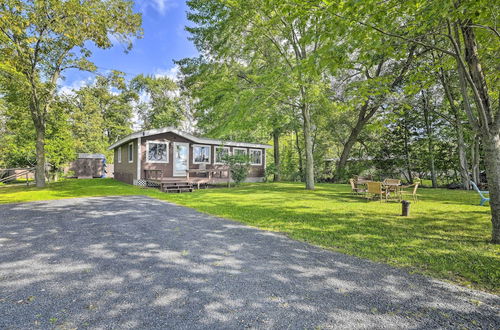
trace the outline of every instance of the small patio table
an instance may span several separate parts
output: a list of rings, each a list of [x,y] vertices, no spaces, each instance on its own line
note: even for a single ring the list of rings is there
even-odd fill
[[[401,201],[401,184],[397,183],[383,183],[383,186],[386,192],[387,197],[388,196],[391,196],[391,192],[393,192],[395,197],[400,199]]]

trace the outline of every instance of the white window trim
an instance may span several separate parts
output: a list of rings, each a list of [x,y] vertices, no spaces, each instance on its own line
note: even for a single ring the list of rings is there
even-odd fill
[[[214,146],[214,165],[217,165],[224,164],[224,162],[217,162],[217,158],[216,160],[217,154],[217,149],[226,149],[228,153],[229,156],[231,153],[230,147],[222,146]]]
[[[122,146],[118,147],[117,154],[117,162],[120,163],[122,162],[122,147],[120,147]]]
[[[234,151],[239,150],[243,150],[245,155],[248,155],[248,149],[246,148],[237,147],[233,147],[233,154],[236,155],[236,152]]]
[[[149,141],[149,139],[146,143],[146,162],[149,163],[169,163],[169,142],[167,141],[153,140]],[[166,148],[167,153],[167,157],[166,161],[154,161],[148,160],[149,146],[150,143],[161,144],[166,144],[167,146],[167,150]]]
[[[133,163],[134,161],[134,143],[132,142],[131,141],[128,145],[127,149],[127,153],[128,163]],[[130,151],[130,147],[132,144],[132,151]]]
[[[252,165],[255,165],[262,166],[263,160],[262,162],[263,158],[262,159],[263,155],[262,149],[255,149],[251,148],[250,150],[249,148],[249,153],[253,152],[251,151],[256,151],[260,152],[260,163],[253,163],[251,158],[250,160],[250,164]]]
[[[193,150],[192,154],[192,163],[195,164],[211,164],[211,153],[212,149],[211,145],[205,145],[197,144],[193,144],[192,146]],[[209,152],[208,157],[208,162],[196,162],[195,159],[195,151],[194,149],[197,147],[208,147]]]

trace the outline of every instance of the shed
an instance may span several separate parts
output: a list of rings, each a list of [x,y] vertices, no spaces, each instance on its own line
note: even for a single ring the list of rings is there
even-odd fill
[[[71,163],[70,170],[74,172],[74,176],[78,178],[102,178],[106,177],[106,160],[105,155],[101,154],[79,153],[77,159]]]

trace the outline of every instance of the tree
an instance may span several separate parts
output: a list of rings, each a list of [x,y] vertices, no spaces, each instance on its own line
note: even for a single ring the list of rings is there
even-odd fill
[[[269,69],[269,64],[261,65],[257,68],[241,63],[219,63],[209,61],[202,57],[190,59],[184,59],[177,62],[180,69],[180,84],[186,97],[193,100],[193,114],[197,122],[197,127],[206,135],[226,140],[242,140],[266,142],[272,137],[274,144],[274,151],[272,159],[275,165],[275,181],[279,181],[279,170],[280,166],[279,147],[280,136],[290,129],[290,122],[294,120],[291,115],[290,106],[270,96],[267,87],[260,83],[260,79],[255,79]]]
[[[347,86],[347,92],[349,101],[353,110],[352,116],[355,120],[350,128],[348,137],[345,139],[336,170],[336,180],[338,181],[342,177],[341,173],[346,165],[349,155],[364,128],[376,114],[383,105],[388,102],[388,98],[397,91],[401,94],[402,88],[402,83],[407,73],[410,69],[415,56],[415,48],[409,48],[406,55],[404,51],[397,52],[389,50],[391,47],[386,47],[384,52],[376,53],[369,52],[372,56],[361,56],[361,59],[353,59],[351,66],[355,68],[347,71],[349,78],[347,81],[351,86]],[[368,51],[365,47],[375,46],[372,39],[372,43],[365,43],[363,47],[358,49],[357,53],[363,53]],[[380,46],[381,40],[376,40],[379,44],[376,46]],[[392,48],[398,48],[394,45]]]
[[[187,117],[183,108],[182,100],[179,94],[179,87],[173,80],[167,77],[158,77],[138,75],[131,82],[131,88],[138,93],[144,93],[144,98],[138,105],[139,115],[144,129],[158,128],[168,126],[176,127],[180,126],[183,120]]]
[[[240,78],[248,81],[253,87],[248,93],[258,90],[261,97],[273,98],[300,112],[306,164],[305,169],[306,189],[314,189],[313,123],[312,118],[315,107],[325,95],[323,91],[329,86],[323,74],[324,65],[321,64],[319,51],[322,46],[326,19],[323,11],[305,12],[302,7],[291,1],[238,1],[226,2],[214,0],[210,1],[192,0],[187,2],[191,10],[187,16],[197,26],[188,28],[196,45],[202,53],[208,53],[213,62],[233,62],[251,68],[249,74],[244,73]]]
[[[6,167],[32,167],[36,163],[35,152],[35,139],[36,133],[28,108],[29,97],[24,89],[15,81],[6,81],[2,79],[0,82],[1,98],[3,106],[0,110],[0,114],[4,121],[2,124],[3,131],[0,135],[0,158],[4,158],[2,162]],[[55,174],[61,170],[63,164],[73,159],[75,154],[74,143],[71,131],[68,108],[63,106],[59,102],[55,102],[53,109],[47,119],[46,131],[47,135],[46,156],[53,169]]]
[[[360,2],[348,0],[341,3],[351,8],[349,16],[343,14],[343,18],[371,28],[384,35],[432,50],[455,61],[459,79],[461,93],[464,100],[471,98],[474,106],[469,107],[467,101],[464,109],[470,125],[476,134],[481,137],[485,159],[486,171],[491,199],[490,204],[492,216],[492,243],[500,244],[500,108],[497,103],[499,92],[498,54],[500,50],[500,32],[496,29],[497,23],[496,12],[500,9],[497,3],[493,4],[485,0],[466,0],[423,2],[419,1],[393,0],[381,2],[373,0]],[[338,3],[330,8],[336,8]]]
[[[134,105],[138,98],[137,94],[129,88],[124,78],[123,73],[115,71],[105,76],[97,76],[93,83],[78,90],[73,91],[68,95],[63,95],[59,97],[66,108],[70,110],[71,128],[72,134],[75,141],[75,147],[77,152],[86,153],[102,153],[108,156],[112,156],[112,151],[106,150],[108,146],[120,138],[132,132],[132,120]]]
[[[91,53],[89,46],[93,43],[100,48],[108,48],[112,46],[111,36],[115,36],[121,41],[128,43],[128,48],[131,48],[131,39],[140,34],[141,16],[133,13],[133,1],[124,0],[96,1],[91,0],[77,1],[78,0],[58,1],[43,0],[39,1],[5,0],[0,3],[0,57],[2,61],[1,70],[12,78],[21,80],[29,96],[29,110],[36,132],[36,185],[42,188],[45,184],[45,151],[46,125],[56,93],[57,83],[65,69],[74,68],[93,71],[95,67],[89,60]]]

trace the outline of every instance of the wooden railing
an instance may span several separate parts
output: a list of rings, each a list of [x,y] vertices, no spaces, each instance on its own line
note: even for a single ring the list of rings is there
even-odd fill
[[[163,174],[162,170],[146,169],[148,170],[144,170],[144,176],[145,180],[160,180],[163,178]]]
[[[35,169],[34,167],[30,168],[27,168],[18,173],[13,174],[2,178],[0,178],[0,183],[11,181],[19,178],[25,176],[26,180],[26,184],[29,185],[29,175],[30,173],[34,173]],[[6,171],[15,170],[17,169],[5,169],[2,171]]]

